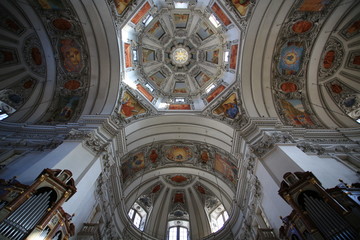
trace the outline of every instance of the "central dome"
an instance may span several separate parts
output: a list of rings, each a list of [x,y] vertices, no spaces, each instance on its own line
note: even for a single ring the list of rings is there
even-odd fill
[[[189,59],[189,55],[188,51],[184,48],[183,47],[179,47],[174,50],[172,56],[173,63],[179,65],[185,64]]]

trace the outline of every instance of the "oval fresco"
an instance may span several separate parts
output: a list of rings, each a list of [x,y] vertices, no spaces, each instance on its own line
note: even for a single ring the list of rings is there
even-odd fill
[[[312,22],[308,21],[300,21],[296,22],[296,23],[292,25],[292,31],[296,33],[304,33],[308,31],[312,28],[313,25]]]
[[[27,89],[31,88],[34,84],[34,81],[32,80],[28,80],[23,83],[23,88]]]
[[[52,21],[53,26],[59,30],[65,31],[71,29],[72,25],[68,20],[61,18],[57,18]]]
[[[280,86],[281,90],[284,92],[288,93],[297,91],[297,85],[295,83],[289,82],[284,82],[286,83],[282,83]]]
[[[171,177],[170,180],[176,183],[182,183],[188,180],[188,178],[181,175],[178,175]]]
[[[75,40],[71,39],[63,39],[61,40],[60,41],[60,46],[59,48],[62,56],[63,64],[64,68],[69,72],[80,72],[83,66],[82,59],[82,51],[80,46]]]
[[[64,85],[64,88],[71,90],[75,90],[79,88],[81,84],[80,83],[79,81],[75,80],[71,80],[67,81]]]
[[[193,155],[193,154],[190,148],[185,146],[171,146],[173,147],[169,147],[166,151],[166,155],[165,153],[166,158],[172,161],[181,162],[187,161],[191,159]]]
[[[335,51],[333,50],[329,50],[331,51],[326,52],[323,62],[323,67],[326,69],[330,69],[333,65],[334,59],[335,61]]]

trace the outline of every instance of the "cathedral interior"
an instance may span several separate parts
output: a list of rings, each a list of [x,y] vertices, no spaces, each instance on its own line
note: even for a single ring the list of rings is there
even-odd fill
[[[304,177],[303,172],[314,173],[313,183],[328,190],[340,184],[360,183],[360,1],[354,0],[1,0],[0,7],[0,177],[4,186],[16,181],[19,193],[26,192],[30,185],[50,175],[58,185],[54,189],[65,196],[62,206],[75,228],[65,225],[71,234],[59,233],[51,238],[44,236],[54,232],[51,226],[43,237],[30,239],[146,239],[181,240],[214,239],[284,239],[284,231],[280,230],[293,207],[278,194],[286,176],[289,184]],[[0,230],[5,239],[22,239],[34,229],[45,230],[35,223],[18,238],[10,237]],[[356,239],[352,238],[327,238],[320,230],[322,237],[306,238],[305,232],[289,239]],[[67,195],[59,190],[68,187],[71,194]],[[0,194],[11,194],[4,188],[0,188]],[[0,210],[8,204],[4,199],[0,204]],[[0,221],[6,217],[0,212]]]

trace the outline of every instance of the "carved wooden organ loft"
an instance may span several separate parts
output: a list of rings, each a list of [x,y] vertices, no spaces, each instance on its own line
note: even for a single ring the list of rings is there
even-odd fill
[[[71,221],[72,216],[66,213],[62,208],[62,204],[75,194],[76,190],[75,183],[69,170],[58,170],[44,169],[32,185],[28,186],[20,183],[14,178],[8,181],[0,179],[0,239],[5,240],[41,239],[62,240],[66,240],[75,233],[75,228]]]
[[[356,183],[349,186],[343,183],[331,189],[324,189],[318,179],[310,172],[296,172],[294,173],[286,173],[280,187],[279,194],[293,209],[289,216],[282,218],[283,225],[280,229],[280,237],[283,239],[292,239],[337,240],[351,240],[360,239],[360,183]]]

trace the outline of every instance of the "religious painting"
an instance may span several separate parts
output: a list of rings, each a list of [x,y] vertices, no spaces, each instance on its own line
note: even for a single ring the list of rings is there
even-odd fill
[[[156,149],[153,149],[150,151],[149,158],[152,163],[156,163],[158,159],[159,156]]]
[[[250,0],[231,0],[231,1],[233,5],[236,9],[237,11],[240,15],[241,16],[245,16],[248,10],[250,2]]]
[[[299,21],[293,24],[291,28],[293,32],[297,33],[299,34],[304,33],[308,31],[312,28],[313,25],[312,22],[304,20],[300,21]]]
[[[206,189],[202,186],[201,185],[197,185],[196,187],[195,185],[195,188],[199,193],[204,195],[205,194],[207,193]]]
[[[123,180],[124,183],[126,181],[128,177],[133,175],[137,172],[145,168],[145,161],[144,154],[142,151],[131,156],[127,161],[122,164],[121,169]]]
[[[148,33],[157,39],[160,40],[163,35],[165,34],[165,30],[164,29],[161,25],[159,21],[157,21],[148,31]]]
[[[46,9],[59,10],[64,8],[64,6],[62,2],[62,0],[38,0],[38,2],[43,9]]]
[[[233,93],[221,104],[212,112],[217,115],[226,116],[227,118],[234,119],[239,113],[239,109],[237,105],[237,100],[236,95],[237,94]]]
[[[54,19],[52,22],[53,25],[56,29],[64,31],[70,30],[72,27],[72,26],[71,22],[66,19],[62,18],[56,18],[58,19]]]
[[[174,19],[175,27],[178,28],[186,28],[187,26],[187,25],[189,18],[189,14],[174,14]]]
[[[185,82],[176,81],[174,86],[173,93],[187,93],[187,87]]]
[[[295,83],[291,82],[285,82],[281,84],[280,87],[281,90],[286,93],[289,93],[297,91],[297,85]]]
[[[304,50],[304,48],[301,42],[287,42],[282,48],[280,54],[280,59],[278,65],[278,70],[281,74],[288,75],[294,75],[298,73],[300,71],[302,62],[302,58]]]
[[[133,18],[131,20],[132,23],[137,24],[138,24],[141,19],[146,15],[151,8],[151,4],[150,6],[149,2],[146,2]]]
[[[155,73],[148,78],[153,81],[157,86],[161,86],[162,84],[166,79],[166,77],[159,71]]]
[[[80,46],[75,40],[71,39],[63,39],[61,40],[60,41],[60,46],[59,46],[61,54],[61,58],[63,62],[63,67],[69,72],[79,72],[81,71],[83,67],[82,56],[82,51]]]
[[[0,67],[4,66],[18,63],[18,57],[15,49],[6,48],[2,48],[1,46],[0,51]]]
[[[155,51],[150,49],[144,48],[142,50],[142,59],[143,63],[145,63],[155,61]]]
[[[77,80],[68,80],[68,81],[64,83],[63,87],[66,89],[70,90],[74,90],[78,89],[81,85],[81,83]]]
[[[128,68],[133,66],[132,63],[131,47],[131,44],[127,43],[124,43],[124,47],[125,59],[125,67]]]
[[[217,96],[225,89],[225,86],[224,85],[220,85],[219,87],[209,94],[210,95],[206,98],[207,102],[210,102]]]
[[[214,34],[214,32],[206,23],[202,22],[199,27],[199,28],[196,33],[200,38],[202,41],[206,39]]]
[[[326,53],[323,60],[323,67],[326,69],[330,69],[333,65],[333,63],[335,59],[335,55],[336,55],[334,50],[331,50],[327,52]]]
[[[128,5],[129,5],[132,0],[114,0],[115,6],[118,13],[119,14],[121,15],[126,9]]]
[[[179,162],[184,162],[189,160],[192,158],[193,154],[190,148],[186,146],[170,146],[172,147],[168,147],[165,151],[165,154],[166,158],[172,161]]]
[[[229,180],[233,183],[236,184],[238,171],[237,167],[226,157],[218,153],[215,154],[214,167],[213,165],[214,170],[215,170],[223,175]]]
[[[230,61],[229,66],[231,69],[235,69],[236,67],[237,59],[238,45],[233,45],[231,46],[230,55]]]
[[[124,92],[124,94],[121,101],[121,107],[120,114],[124,117],[126,118],[141,114],[146,112],[145,108],[143,108],[141,104],[132,96],[127,92]]]
[[[170,104],[168,109],[171,110],[191,110],[191,106],[188,104]]]
[[[7,11],[6,12],[5,8],[0,8],[0,28],[9,31],[18,35],[19,35],[25,30],[23,26],[14,18],[14,16]]]
[[[303,0],[303,1],[298,10],[300,11],[307,12],[318,12],[324,9],[326,5],[330,3],[330,1],[318,0]]]
[[[151,191],[151,193],[156,193],[160,191],[161,189],[161,185],[159,184],[155,186],[154,186]]]
[[[198,73],[195,77],[195,79],[199,86],[201,87],[207,82],[211,79],[208,75],[203,72]]]
[[[151,102],[154,98],[141,84],[137,84],[136,87],[137,85],[137,90],[140,92]]]
[[[282,107],[284,111],[284,113],[287,118],[293,125],[298,126],[313,126],[314,124],[311,119],[309,114],[305,112],[304,107],[301,100],[297,99],[285,99],[287,100],[282,99],[281,102]]]
[[[68,95],[66,96],[61,96],[61,97],[57,105],[57,109],[54,112],[52,116],[46,121],[49,122],[67,122],[71,120],[80,101],[80,97],[78,96],[74,96]]]
[[[348,59],[347,66],[349,68],[351,68],[355,70],[359,70],[360,68],[360,51],[355,51],[351,52]]]
[[[214,11],[214,12],[218,17],[224,24],[226,26],[227,26],[232,23],[231,22],[230,20],[224,12],[219,6],[217,3],[214,3],[211,9]]]
[[[218,49],[216,50],[210,51],[206,51],[206,61],[209,62],[216,64],[220,63],[219,62],[219,51]]]

